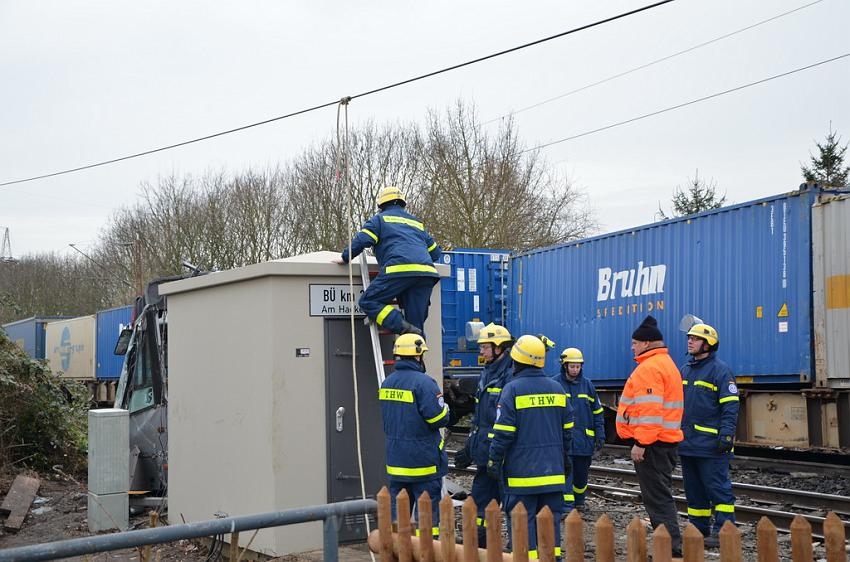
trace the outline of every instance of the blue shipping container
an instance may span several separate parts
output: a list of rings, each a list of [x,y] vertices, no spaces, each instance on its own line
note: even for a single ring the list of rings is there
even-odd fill
[[[126,306],[97,312],[96,323],[96,376],[97,380],[106,379],[119,379],[124,361],[124,356],[114,355],[114,349],[119,335],[122,329],[131,325],[133,306]]]
[[[601,386],[621,386],[635,366],[630,349],[631,334],[647,314],[655,315],[676,364],[687,361],[685,335],[678,329],[683,314],[692,313],[719,330],[720,341],[719,356],[728,363],[742,383],[809,383],[813,376],[812,321],[811,208],[819,192],[812,188],[764,199],[521,254],[511,259],[511,330],[514,335],[543,333],[557,341],[559,350],[572,345],[583,350],[587,375]],[[546,372],[558,372],[557,355],[548,355]]]
[[[492,322],[503,324],[507,321],[504,304],[507,294],[507,261],[510,254],[507,250],[459,249],[443,253],[442,261],[451,266],[451,276],[440,281],[443,335],[442,340],[445,366],[473,366],[478,364],[478,349],[476,343],[465,341],[465,326],[468,321],[479,321],[485,324]]]
[[[56,320],[69,318],[65,316],[37,316],[2,325],[10,339],[20,347],[33,359],[45,359],[45,327],[46,323],[52,320]]]

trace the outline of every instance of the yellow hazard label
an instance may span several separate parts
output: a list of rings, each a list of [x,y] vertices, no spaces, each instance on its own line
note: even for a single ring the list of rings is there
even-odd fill
[[[777,315],[777,317],[787,317],[789,316],[787,303],[783,303]]]
[[[736,377],[736,382],[740,384],[743,383],[752,383],[754,379],[750,376],[738,376],[740,377]]]
[[[483,357],[479,355],[477,359],[479,365],[481,365],[485,364],[485,361]]]
[[[450,366],[454,367],[458,367],[461,366],[461,360],[459,359],[454,359],[450,360]]]
[[[757,306],[756,309],[756,318],[760,318],[759,319],[763,318],[763,306]]]

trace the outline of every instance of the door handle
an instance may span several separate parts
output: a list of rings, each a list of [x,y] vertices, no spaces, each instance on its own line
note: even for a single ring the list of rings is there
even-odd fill
[[[337,480],[359,480],[360,478],[359,474],[357,475],[350,475],[339,472],[336,477]]]
[[[345,412],[345,407],[339,407],[336,411],[336,432],[343,432],[343,420]]]

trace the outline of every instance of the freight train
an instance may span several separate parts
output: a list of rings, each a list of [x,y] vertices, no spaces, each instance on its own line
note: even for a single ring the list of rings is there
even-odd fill
[[[575,346],[584,350],[586,374],[594,381],[606,406],[615,410],[619,392],[634,365],[629,348],[631,332],[648,313],[655,316],[677,363],[687,362],[685,335],[679,331],[680,318],[692,313],[715,327],[720,333],[719,356],[729,364],[736,376],[742,400],[737,439],[742,443],[804,448],[821,447],[834,449],[850,447],[850,191],[825,189],[806,183],[798,190],[723,208],[550,247],[511,254],[507,264],[507,326],[514,335],[543,333],[558,343],[558,349]],[[463,394],[471,382],[462,375],[447,377],[446,395]],[[546,369],[557,374],[557,356],[549,356]],[[458,406],[468,408],[470,402],[462,400]]]
[[[752,444],[836,449],[850,447],[850,191],[825,189],[806,183],[798,190],[723,208],[550,247],[514,253],[504,250],[459,249],[445,253],[442,260],[451,267],[451,276],[441,282],[444,392],[456,415],[471,412],[480,367],[474,327],[493,322],[505,324],[514,335],[544,333],[558,344],[546,365],[552,375],[558,371],[556,352],[567,346],[581,347],[587,359],[586,372],[600,391],[603,403],[612,411],[633,363],[629,349],[630,333],[647,313],[656,317],[676,362],[686,362],[685,339],[677,324],[685,314],[694,314],[718,329],[721,339],[719,354],[735,371],[742,398],[737,440]],[[126,325],[158,324],[164,314],[153,285],[136,310],[128,306],[77,319],[33,318],[3,326],[33,357],[49,359],[54,369],[87,382],[101,403],[112,403],[125,355],[114,355],[115,340]],[[156,359],[167,365],[166,356],[154,357],[152,343],[148,366]],[[157,320],[140,318],[146,305]],[[134,365],[138,358],[132,347],[126,359]],[[122,388],[137,396],[132,400],[145,400],[144,393]],[[129,406],[130,395],[116,401]],[[153,333],[164,339],[164,330],[149,330]]]

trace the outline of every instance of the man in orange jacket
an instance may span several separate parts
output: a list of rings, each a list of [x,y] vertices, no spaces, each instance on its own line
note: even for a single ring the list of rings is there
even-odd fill
[[[681,374],[670,357],[655,319],[651,315],[646,317],[642,323],[633,333],[631,347],[634,357],[638,364],[628,379],[619,401],[616,423],[617,432],[620,437],[633,443],[631,455],[639,481],[642,497],[653,528],[664,524],[671,536],[674,556],[681,553],[681,537],[673,494],[672,474],[677,461],[677,444],[683,440],[681,425],[684,402]]]

